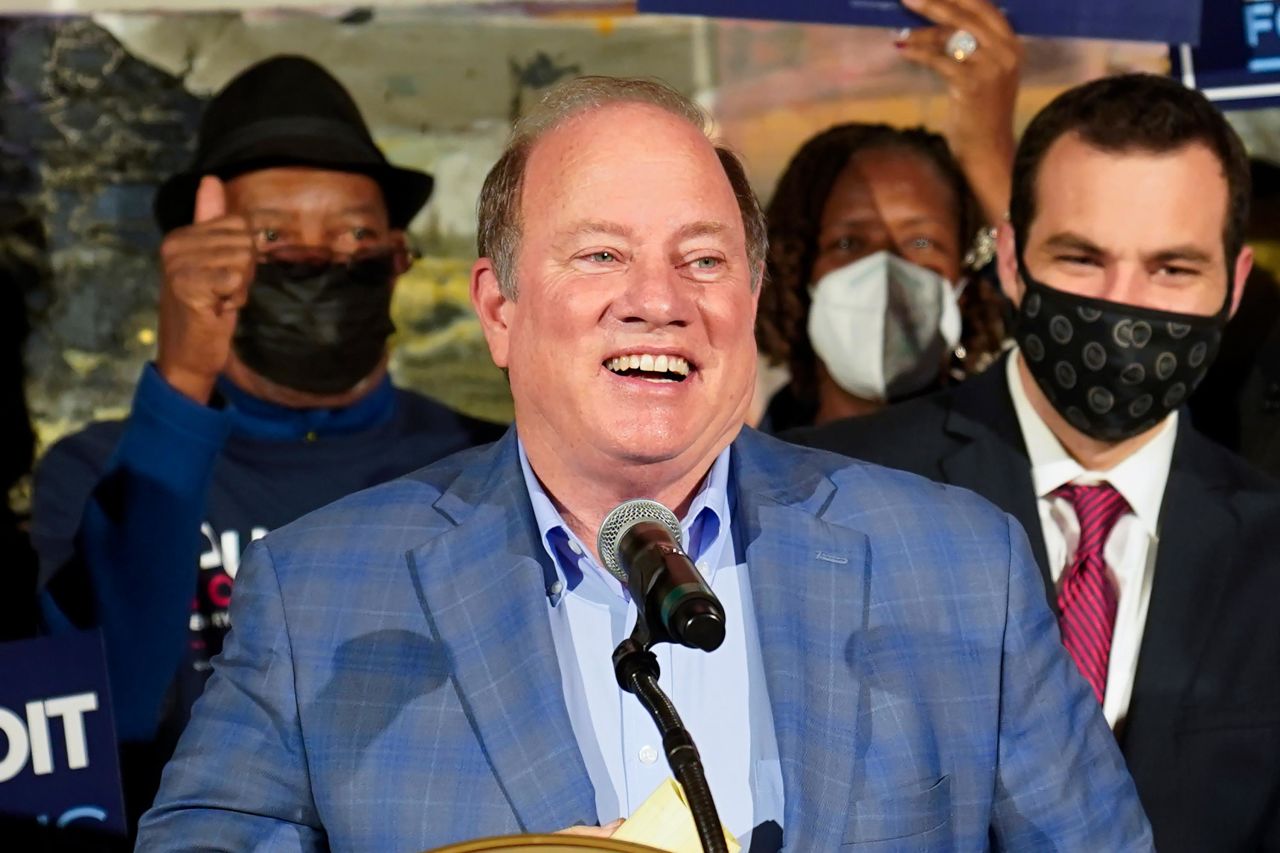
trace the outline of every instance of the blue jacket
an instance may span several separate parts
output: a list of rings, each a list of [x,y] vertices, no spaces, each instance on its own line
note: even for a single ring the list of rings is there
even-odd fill
[[[149,364],[140,379],[129,421],[98,422],[52,447],[36,474],[32,538],[40,557],[43,614],[49,631],[100,626],[104,635],[119,736],[128,744],[157,742],[160,758],[166,758],[208,676],[210,658],[220,650],[227,627],[227,606],[242,550],[250,540],[352,492],[398,477],[461,449],[498,438],[502,428],[463,416],[428,398],[392,387],[388,379],[359,402],[341,409],[288,409],[253,398],[223,381],[219,386],[226,403],[220,408],[195,404],[170,387]]]
[[[265,537],[246,553],[232,607],[233,630],[140,832],[139,851],[186,849],[193,840],[217,850],[419,850],[484,835],[555,830],[596,820],[592,790],[566,711],[545,602],[551,570],[537,533],[510,432],[497,446],[458,454],[406,478],[351,496]],[[744,431],[733,446],[737,534],[745,545],[782,768],[786,850],[888,849],[1149,850],[1150,833],[1120,756],[1093,697],[1062,649],[1023,533],[1010,518],[969,493]]]

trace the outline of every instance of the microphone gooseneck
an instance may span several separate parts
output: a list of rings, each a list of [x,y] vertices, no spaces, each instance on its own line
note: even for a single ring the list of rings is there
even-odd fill
[[[723,607],[682,548],[679,522],[670,510],[655,501],[639,499],[624,502],[609,513],[601,527],[597,542],[597,550],[606,569],[627,584],[642,620],[646,623],[654,642],[666,640],[710,652],[722,645],[725,634],[725,616]]]
[[[660,669],[651,647],[658,642],[674,642],[711,652],[720,646],[726,633],[724,609],[682,548],[679,521],[669,509],[651,500],[631,500],[619,505],[606,517],[597,540],[597,550],[605,567],[627,585],[637,606],[638,618],[632,636],[618,645],[613,654],[615,676],[622,689],[635,695],[651,716],[661,736],[668,764],[684,791],[704,853],[727,853],[725,836],[697,748],[672,703],[659,686]]]
[[[692,737],[685,727],[674,705],[658,685],[660,671],[657,659],[638,635],[644,635],[642,619],[632,637],[622,642],[613,653],[615,675],[620,686],[637,697],[643,707],[647,710],[659,731],[669,766],[684,791],[703,853],[728,853],[724,831],[706,777],[701,758]]]

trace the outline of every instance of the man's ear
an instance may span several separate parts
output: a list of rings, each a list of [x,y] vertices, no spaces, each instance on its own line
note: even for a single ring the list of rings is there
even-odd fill
[[[389,235],[389,239],[392,255],[394,277],[397,279],[411,268],[413,261],[413,255],[409,247],[407,236],[403,230],[392,230]]]
[[[997,271],[1002,291],[1015,307],[1019,306],[1025,289],[1019,273],[1016,240],[1012,224],[1004,220],[997,226]]]
[[[1239,307],[1248,278],[1253,266],[1254,258],[1254,251],[1252,247],[1246,244],[1242,248],[1236,259],[1234,266],[1234,275],[1229,317],[1234,317]]]
[[[509,300],[502,292],[492,260],[482,256],[474,264],[471,271],[470,296],[490,350],[492,360],[499,368],[507,368],[509,364],[510,330],[510,311],[515,305],[514,300]]]

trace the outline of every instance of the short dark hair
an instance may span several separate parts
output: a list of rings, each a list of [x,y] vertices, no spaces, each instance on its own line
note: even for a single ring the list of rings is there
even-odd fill
[[[1148,74],[1127,74],[1104,78],[1072,88],[1058,96],[1030,122],[1017,148],[1013,170],[1010,218],[1020,254],[1036,213],[1036,182],[1043,159],[1056,141],[1073,132],[1092,147],[1110,153],[1146,152],[1162,155],[1196,143],[1208,147],[1220,162],[1228,186],[1228,208],[1223,237],[1229,275],[1244,242],[1250,199],[1250,167],[1243,143],[1219,111],[1203,95],[1170,78]]]
[[[756,328],[758,348],[774,363],[788,365],[796,394],[804,400],[816,399],[816,359],[807,334],[812,270],[819,253],[819,235],[823,211],[836,180],[854,157],[866,152],[887,150],[911,153],[935,168],[952,192],[959,226],[957,245],[962,255],[983,220],[979,206],[958,163],[942,136],[922,128],[901,129],[884,124],[849,123],[834,126],[807,140],[789,162],[767,207],[768,245],[766,284],[760,299]]]

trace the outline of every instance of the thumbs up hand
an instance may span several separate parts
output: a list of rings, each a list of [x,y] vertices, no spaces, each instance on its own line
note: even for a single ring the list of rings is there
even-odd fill
[[[159,306],[157,370],[168,383],[189,398],[203,405],[209,401],[218,374],[223,370],[229,357],[239,310],[245,304],[257,264],[252,232],[246,217],[227,213],[225,185],[217,177],[205,176],[197,189],[193,224],[170,232],[159,249],[163,272]]]

